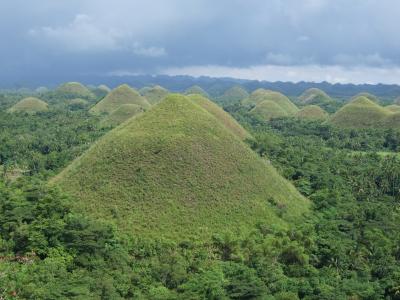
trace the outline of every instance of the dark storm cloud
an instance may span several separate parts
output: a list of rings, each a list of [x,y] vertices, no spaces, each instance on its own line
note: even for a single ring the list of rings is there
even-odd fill
[[[209,75],[233,75],[271,79],[270,71],[281,75],[275,79],[299,79],[292,74],[300,74],[306,79],[320,76],[321,80],[345,81],[350,74],[360,74],[358,80],[380,81],[363,74],[375,69],[385,81],[396,82],[400,62],[399,58],[400,42],[398,38],[400,2],[393,0],[355,0],[351,1],[337,0],[274,0],[270,1],[258,0],[190,0],[150,0],[144,1],[112,0],[73,0],[65,1],[43,0],[4,0],[0,6],[0,33],[3,43],[0,51],[1,81],[28,82],[31,77],[70,79],[87,74],[152,73],[197,74],[200,70]],[[325,70],[333,74],[325,74]]]

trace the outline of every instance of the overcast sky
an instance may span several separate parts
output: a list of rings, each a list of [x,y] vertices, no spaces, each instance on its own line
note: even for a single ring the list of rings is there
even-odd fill
[[[400,83],[400,1],[396,0],[0,0],[0,80],[10,82],[27,81],[31,78],[41,78],[44,83],[51,78],[77,78],[83,75],[178,74],[218,76],[275,81],[322,81],[364,83]]]

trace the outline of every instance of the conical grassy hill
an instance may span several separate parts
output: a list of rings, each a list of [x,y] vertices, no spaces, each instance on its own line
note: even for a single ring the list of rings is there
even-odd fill
[[[27,113],[33,113],[31,114],[38,112],[47,111],[48,109],[48,104],[45,102],[37,98],[33,97],[28,97],[21,100],[7,110],[7,112],[12,113],[24,112]]]
[[[56,94],[61,96],[65,98],[71,98],[69,99],[77,98],[81,98],[90,99],[95,97],[95,96],[89,89],[78,82],[69,82],[61,85],[55,90]]]
[[[208,99],[200,95],[196,94],[186,96],[195,103],[199,105],[206,110],[211,114],[218,120],[229,130],[242,140],[244,140],[247,138],[251,138],[251,136],[233,117],[217,105]]]
[[[301,119],[316,120],[326,120],[328,116],[328,113],[318,106],[316,105],[308,105],[304,107],[299,111],[295,114],[296,117]]]
[[[303,92],[298,98],[299,101],[303,103],[312,104],[319,103],[323,103],[332,101],[332,100],[323,90],[316,88],[310,88]]]
[[[226,103],[236,102],[241,101],[249,97],[249,93],[243,88],[240,86],[233,86],[224,92],[224,94],[218,98],[218,101]]]
[[[147,87],[140,90],[141,94],[147,99],[149,103],[153,105],[160,102],[161,101],[169,94],[169,91],[166,89],[158,85],[151,87]]]
[[[387,110],[369,99],[363,96],[362,96],[355,99],[349,103],[345,105],[332,116],[328,121],[331,124],[339,127],[352,128],[362,128],[384,126],[383,124],[385,120],[391,113]]]
[[[147,110],[150,106],[149,102],[136,91],[127,85],[124,84],[119,86],[113,90],[105,97],[93,107],[91,108],[90,112],[97,114],[106,113],[110,113],[117,109],[122,105],[127,104],[134,104],[139,106]]]
[[[258,156],[209,112],[186,97],[174,94],[144,113],[127,121],[107,134],[55,178],[51,182],[77,197],[76,209],[82,210],[100,218],[115,221],[119,228],[134,235],[154,237],[166,237],[178,240],[191,238],[208,239],[214,233],[231,229],[252,230],[257,223],[267,223],[271,226],[287,227],[287,220],[293,221],[308,209],[308,201],[287,181],[280,176],[273,167]]]
[[[395,113],[400,112],[400,105],[394,104],[386,106],[384,108],[389,111]]]
[[[285,111],[287,115],[291,115],[295,113],[299,110],[291,101],[289,101],[291,100],[281,93],[269,90],[262,89],[258,89],[251,93],[249,97],[243,100],[242,103],[246,105],[256,105],[266,100],[274,102],[281,107],[283,111]]]
[[[134,104],[124,104],[120,106],[115,110],[108,115],[101,121],[101,125],[104,126],[116,126],[122,123],[130,118],[143,112],[143,108],[138,105]]]
[[[285,117],[289,116],[289,114],[280,106],[275,102],[268,100],[264,100],[256,105],[250,112],[253,115],[260,119],[267,121],[274,118]]]
[[[366,92],[362,92],[360,93],[359,93],[351,98],[350,101],[352,101],[358,98],[363,97],[364,97],[372,101],[372,102],[379,103],[380,101],[378,97],[372,94]]]

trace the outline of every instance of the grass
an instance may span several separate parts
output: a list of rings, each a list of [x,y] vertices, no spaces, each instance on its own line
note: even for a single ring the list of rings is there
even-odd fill
[[[28,113],[34,113],[38,112],[47,111],[48,109],[48,104],[45,102],[37,98],[33,97],[28,97],[21,100],[6,111],[13,113],[21,112]]]
[[[290,115],[280,106],[276,103],[269,100],[264,100],[256,105],[250,112],[250,113],[263,120],[269,120],[274,118],[285,117]]]
[[[140,93],[147,99],[149,103],[153,105],[162,101],[169,93],[170,92],[166,89],[158,85],[151,87],[147,87],[140,90]]]
[[[287,115],[291,115],[297,112],[299,110],[298,109],[286,96],[281,93],[269,90],[262,89],[258,89],[251,93],[249,97],[243,100],[242,103],[246,105],[256,105],[266,100],[273,102],[274,102],[281,107],[283,111],[285,111]]]
[[[333,115],[328,121],[329,123],[338,127],[349,128],[357,128],[380,127],[386,127],[389,120],[388,117],[390,117],[391,113],[383,107],[363,96],[362,96],[352,100],[352,101],[344,106]]]
[[[107,85],[102,84],[97,87],[97,88],[104,91],[108,93],[112,91],[111,90]]]
[[[110,113],[118,109],[121,105],[128,104],[134,104],[139,106],[144,109],[148,109],[150,106],[149,102],[136,91],[127,85],[124,84],[119,86],[106,95],[103,99],[90,109],[90,112],[97,114],[106,113]]]
[[[78,82],[69,82],[61,85],[56,89],[56,93],[69,98],[84,98],[91,99],[95,97],[94,95],[89,89]]]
[[[194,85],[185,90],[184,94],[186,95],[195,94],[199,94],[207,98],[209,97],[208,93],[203,89],[199,86],[198,85]]]
[[[219,121],[229,130],[242,140],[252,137],[233,117],[217,105],[208,99],[200,95],[193,94],[188,96],[190,100],[199,105],[215,117]]]
[[[50,182],[77,197],[76,209],[88,212],[99,218],[113,220],[121,230],[137,235],[159,238],[163,236],[177,240],[194,238],[199,239],[208,239],[212,234],[230,229],[243,231],[250,230],[258,223],[267,223],[271,226],[288,227],[287,220],[292,221],[308,210],[309,201],[300,195],[290,183],[281,177],[273,167],[257,155],[244,143],[211,114],[199,105],[184,96],[173,94],[146,112],[128,120],[107,134],[97,142],[85,153]]]
[[[389,111],[394,113],[399,112],[400,112],[400,105],[393,104],[391,105],[385,106],[384,108]]]
[[[326,120],[328,117],[328,113],[325,111],[320,107],[316,105],[307,105],[295,114],[296,117],[301,119],[318,120]]]
[[[370,100],[375,103],[380,103],[379,98],[372,94],[366,92],[362,92],[360,93],[359,93],[351,98],[350,101],[352,101],[360,97],[364,97]]]
[[[300,102],[305,103],[310,103],[308,104],[315,103],[323,103],[328,102],[332,100],[323,90],[316,88],[310,88],[303,92],[298,98]]]
[[[101,121],[101,125],[104,126],[116,126],[122,123],[130,118],[143,112],[143,108],[138,105],[134,104],[124,104],[120,106],[115,110],[108,115]]]

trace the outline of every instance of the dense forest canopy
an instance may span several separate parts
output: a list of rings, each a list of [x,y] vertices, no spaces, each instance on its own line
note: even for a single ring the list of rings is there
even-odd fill
[[[400,299],[400,155],[400,128],[340,128],[322,120],[312,120],[291,116],[263,120],[250,112],[252,108],[241,105],[236,93],[230,102],[223,97],[224,110],[240,123],[240,127],[220,109],[201,96],[190,96],[186,99],[197,99],[199,116],[213,122],[222,117],[227,118],[221,125],[221,138],[225,138],[224,126],[233,129],[234,147],[249,147],[258,158],[275,169],[295,186],[299,192],[311,202],[301,222],[293,222],[288,226],[275,226],[269,219],[259,220],[246,232],[232,225],[206,238],[175,240],[161,236],[157,238],[121,231],[113,220],[97,218],[75,209],[76,197],[47,182],[119,124],[103,123],[108,116],[91,114],[89,110],[109,93],[103,89],[102,93],[94,93],[80,101],[71,101],[71,97],[52,90],[32,94],[48,104],[49,110],[32,113],[6,111],[29,94],[10,92],[0,94],[0,299],[277,299]],[[288,208],[271,197],[266,203],[278,217],[284,216]],[[343,105],[328,88],[324,90],[335,100],[330,113],[337,111]],[[233,153],[222,158],[232,165]],[[241,83],[249,93],[252,83]],[[200,84],[213,97],[212,89]],[[154,114],[151,124],[159,121]],[[222,89],[227,90],[238,83]],[[187,114],[185,123],[191,119]],[[243,97],[248,95],[240,90]]]

